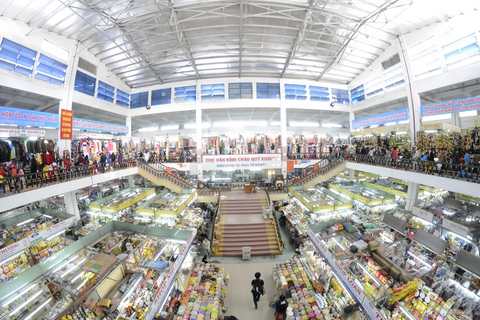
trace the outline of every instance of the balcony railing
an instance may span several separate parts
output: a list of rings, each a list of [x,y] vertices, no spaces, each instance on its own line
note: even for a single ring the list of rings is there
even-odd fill
[[[473,165],[457,164],[442,162],[428,161],[398,158],[390,158],[379,156],[357,155],[346,155],[347,161],[395,169],[439,176],[447,178],[472,182],[479,183],[480,167],[479,165]]]

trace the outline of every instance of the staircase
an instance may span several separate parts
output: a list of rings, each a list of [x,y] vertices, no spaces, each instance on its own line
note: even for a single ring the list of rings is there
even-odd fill
[[[307,175],[297,182],[293,183],[293,186],[303,186],[304,190],[308,190],[316,185],[321,182],[324,182],[332,178],[342,172],[346,169],[346,162],[341,157],[330,162],[323,160],[317,164],[306,168]]]
[[[167,167],[160,164],[150,165],[142,162],[138,162],[137,165],[139,174],[153,183],[160,186],[164,186],[169,189],[177,193],[182,193],[182,189],[195,189],[196,187],[187,182],[180,178],[175,177],[175,170]]]
[[[262,207],[268,206],[265,193],[259,190],[255,193],[247,194],[243,190],[239,191],[222,192],[222,198],[219,209],[221,213],[219,222],[217,226],[220,233],[218,238],[219,242],[219,251],[214,255],[219,256],[242,257],[242,246],[251,247],[251,256],[278,255],[282,253],[279,244],[275,227],[270,220],[263,219],[263,211]]]

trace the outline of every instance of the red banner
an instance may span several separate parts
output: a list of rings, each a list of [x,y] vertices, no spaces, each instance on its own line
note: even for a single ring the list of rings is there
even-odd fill
[[[61,109],[61,113],[60,132],[60,139],[67,140],[71,140],[73,137],[73,111],[69,110]]]

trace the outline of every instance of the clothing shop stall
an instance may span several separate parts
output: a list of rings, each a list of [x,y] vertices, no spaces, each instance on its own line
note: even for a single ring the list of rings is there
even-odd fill
[[[193,261],[197,251],[191,246],[196,232],[144,227],[112,221],[65,248],[56,255],[32,268],[8,283],[0,285],[1,290],[8,293],[0,298],[1,311],[0,318],[13,319],[96,319],[153,319],[171,296],[171,292],[184,291],[188,275],[193,269]]]

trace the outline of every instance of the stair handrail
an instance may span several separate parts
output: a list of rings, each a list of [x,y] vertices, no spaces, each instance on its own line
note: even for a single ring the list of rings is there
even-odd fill
[[[306,183],[306,180],[310,180],[320,175],[324,175],[325,174],[329,171],[333,169],[344,162],[345,162],[345,158],[341,157],[328,162],[328,164],[321,167],[318,167],[318,169],[313,171],[313,173],[309,174],[308,173],[303,177],[299,180],[293,183],[292,186],[296,186],[304,184],[305,181]]]
[[[156,176],[161,179],[166,179],[170,181],[175,183],[175,182],[179,183],[182,188],[183,186],[183,189],[196,189],[196,187],[188,182],[187,182],[182,179],[177,177],[173,174],[168,173],[167,170],[163,171],[161,166],[165,167],[163,168],[169,168],[160,164],[159,163],[160,167],[156,165],[150,165],[144,162],[140,161],[138,161],[138,167]]]
[[[211,238],[210,245],[210,252],[212,252],[213,244],[213,237],[214,231],[216,224],[217,215],[219,214],[220,208],[221,192],[222,191],[218,190],[217,201],[217,206],[214,213],[212,218],[213,224],[211,231],[210,240]]]

